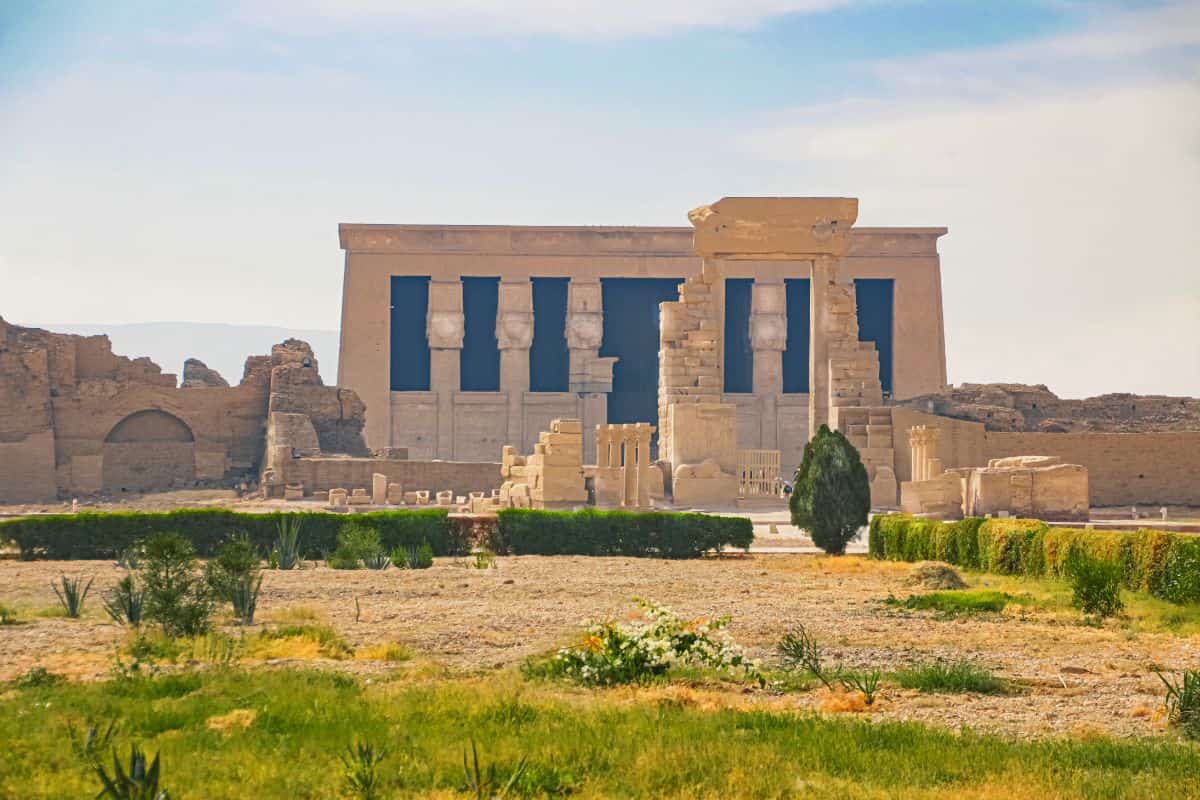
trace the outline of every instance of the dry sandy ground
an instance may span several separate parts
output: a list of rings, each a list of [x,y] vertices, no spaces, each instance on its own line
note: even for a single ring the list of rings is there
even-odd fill
[[[441,559],[428,571],[335,571],[323,568],[264,573],[259,620],[302,606],[331,624],[355,647],[398,640],[420,656],[454,670],[486,670],[507,667],[566,642],[585,620],[628,611],[633,597],[653,598],[687,616],[730,615],[730,634],[756,657],[771,658],[773,643],[796,622],[804,622],[825,644],[829,660],[851,666],[893,669],[921,659],[966,657],[1029,686],[1016,696],[930,695],[890,687],[872,714],[877,718],[918,720],[1033,736],[1101,730],[1120,735],[1150,734],[1163,729],[1153,713],[1161,703],[1161,686],[1151,667],[1179,668],[1200,666],[1200,638],[1127,632],[1115,626],[1097,629],[1048,615],[936,619],[928,613],[900,613],[880,604],[888,595],[907,596],[908,565],[809,556],[769,555],[678,561],[620,558],[502,557],[496,570],[477,571],[454,559]],[[0,562],[0,602],[30,611],[57,604],[49,582],[62,574],[96,576],[84,620],[45,617],[0,629],[0,680],[11,679],[37,664],[84,680],[103,676],[125,633],[102,618],[100,595],[123,574],[109,562]],[[785,708],[817,707],[829,699],[820,690],[777,696],[756,692],[748,699],[732,688],[711,702],[744,704],[750,702]],[[339,670],[390,670],[378,662],[329,662]],[[362,613],[355,621],[355,597]]]

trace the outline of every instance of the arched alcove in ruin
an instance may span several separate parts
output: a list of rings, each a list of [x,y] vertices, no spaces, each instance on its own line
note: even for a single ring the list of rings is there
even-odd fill
[[[195,480],[194,436],[188,425],[170,413],[155,409],[147,409],[130,414],[116,424],[105,438],[103,448],[102,486],[105,491],[117,493],[122,492],[159,490],[181,485]]]

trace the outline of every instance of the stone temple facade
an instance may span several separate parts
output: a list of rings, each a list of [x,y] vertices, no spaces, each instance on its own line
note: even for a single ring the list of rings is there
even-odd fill
[[[601,424],[649,423],[666,436],[660,407],[660,303],[678,300],[681,283],[700,274],[703,259],[713,261],[708,333],[719,333],[700,377],[705,396],[732,407],[738,447],[780,450],[784,475],[799,462],[811,428],[811,396],[828,397],[826,372],[813,370],[812,313],[825,313],[823,277],[831,254],[792,248],[777,252],[701,253],[694,244],[698,228],[387,225],[342,224],[338,229],[345,258],[338,384],[353,389],[369,408],[364,434],[370,449],[406,448],[411,458],[493,462],[505,444],[529,453],[552,419],[581,419],[586,432]],[[940,266],[936,243],[946,228],[852,228],[848,218],[837,235],[840,303],[844,337],[869,343],[865,360],[878,365],[878,397],[904,398],[939,391],[946,381]],[[584,462],[596,464],[595,438],[584,436]],[[852,376],[857,347],[839,375]],[[857,305],[845,302],[848,291],[857,293]],[[684,360],[665,369],[683,369]]]

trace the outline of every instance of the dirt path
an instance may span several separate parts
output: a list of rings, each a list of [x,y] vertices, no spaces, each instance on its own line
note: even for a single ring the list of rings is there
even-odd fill
[[[454,669],[488,669],[510,666],[566,642],[585,620],[628,611],[633,597],[653,598],[687,616],[729,615],[729,632],[757,657],[771,657],[774,641],[800,621],[824,641],[829,660],[856,667],[897,668],[918,660],[965,657],[1031,686],[1023,695],[997,697],[923,694],[890,688],[875,715],[1029,735],[1063,734],[1099,730],[1121,735],[1148,734],[1162,729],[1152,713],[1161,703],[1160,684],[1151,667],[1200,666],[1200,638],[1127,632],[1114,625],[1097,629],[1047,615],[974,617],[942,620],[925,613],[898,613],[880,602],[890,595],[907,596],[908,565],[806,556],[771,555],[680,561],[621,558],[545,557],[500,558],[497,570],[478,571],[446,558],[427,571],[336,571],[320,568],[264,574],[259,620],[302,606],[333,626],[355,647],[399,640],[422,656]],[[109,562],[0,562],[0,602],[29,612],[57,605],[49,583],[62,574],[96,576],[83,621],[38,617],[19,625],[0,627],[0,680],[10,679],[36,665],[86,680],[104,675],[124,632],[102,618],[100,595],[124,573]],[[799,708],[822,703],[821,691],[775,698],[771,704]],[[382,669],[366,662],[339,662],[338,669]]]

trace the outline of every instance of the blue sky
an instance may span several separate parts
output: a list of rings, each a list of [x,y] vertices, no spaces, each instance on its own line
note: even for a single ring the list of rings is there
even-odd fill
[[[731,194],[852,195],[861,198],[860,225],[949,225],[942,245],[950,379],[1043,382],[1068,396],[1118,391],[1200,394],[1200,4],[1193,2],[826,0],[663,0],[656,2],[521,0],[258,0],[236,3],[0,3],[0,315],[27,323],[121,323],[171,319],[332,329],[339,316],[341,265],[335,229],[339,221],[547,224],[686,224],[686,209]]]

